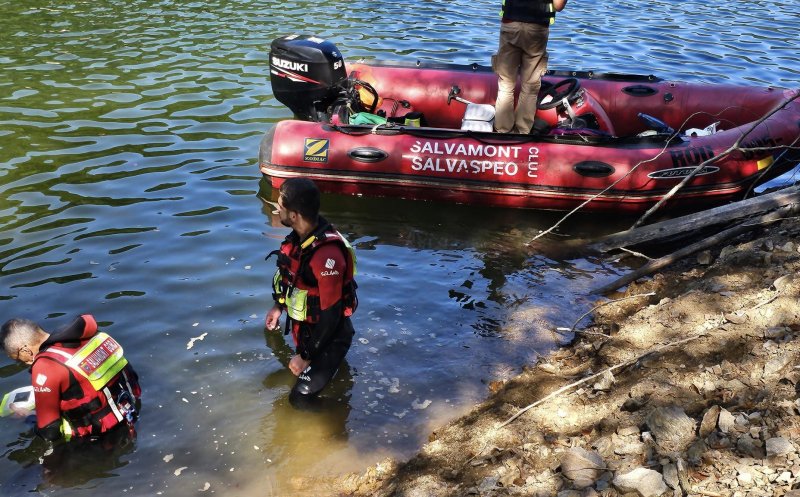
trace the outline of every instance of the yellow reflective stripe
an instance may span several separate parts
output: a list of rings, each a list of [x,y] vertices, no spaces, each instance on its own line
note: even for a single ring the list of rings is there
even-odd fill
[[[13,412],[9,406],[12,403],[9,398],[11,393],[8,393],[3,396],[2,401],[0,401],[0,417],[10,416]]]
[[[774,161],[773,157],[771,156],[770,156],[765,158],[758,161],[757,162],[757,167],[759,171],[768,167],[771,166]]]
[[[61,418],[61,425],[60,430],[65,440],[65,441],[69,442],[71,440],[73,433],[71,426],[65,418]]]
[[[318,239],[314,236],[312,236],[307,239],[301,244],[301,249],[305,249],[315,241]]]
[[[552,1],[548,3],[547,9],[549,13],[552,13],[552,17],[550,17],[550,21],[549,24],[554,24],[556,12],[553,4]]]
[[[87,379],[95,390],[99,391],[107,384],[127,365],[127,361],[123,356],[123,350],[119,343],[105,333],[100,332],[77,351],[66,363],[71,370]]]
[[[357,258],[355,249],[351,245],[347,239],[339,233],[337,232],[342,241],[343,241],[351,256],[353,268],[353,276],[357,275]]]
[[[291,319],[300,322],[305,321],[307,314],[307,297],[308,291],[306,290],[299,289],[295,287],[292,290],[290,295],[286,299],[286,303],[287,313]]]

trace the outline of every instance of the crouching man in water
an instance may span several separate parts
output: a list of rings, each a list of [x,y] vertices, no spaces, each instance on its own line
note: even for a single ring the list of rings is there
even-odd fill
[[[136,372],[124,357],[122,348],[111,336],[98,331],[95,319],[89,314],[78,316],[67,328],[51,334],[34,322],[26,319],[10,319],[0,329],[0,342],[8,356],[14,360],[30,365],[36,406],[36,433],[47,441],[93,440],[108,432],[126,431],[133,437],[133,425],[137,418],[141,392]],[[20,416],[28,414],[12,407]]]
[[[350,317],[357,308],[356,284],[354,280],[356,260],[354,250],[347,241],[329,222],[319,215],[320,193],[313,181],[302,178],[293,178],[284,182],[279,191],[278,212],[282,224],[293,229],[278,249],[270,254],[278,257],[277,263],[278,269],[273,278],[273,296],[275,303],[266,316],[265,325],[268,330],[277,330],[283,310],[287,311],[285,334],[292,333],[297,353],[290,358],[288,368],[298,378],[290,394],[290,402],[297,408],[314,408],[316,395],[332,380],[350,347],[354,333]]]

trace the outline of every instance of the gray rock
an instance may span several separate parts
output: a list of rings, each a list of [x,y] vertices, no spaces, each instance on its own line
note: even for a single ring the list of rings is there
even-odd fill
[[[593,447],[601,456],[605,457],[609,457],[613,455],[614,451],[614,444],[611,437],[603,437],[598,439],[597,439],[593,445]]]
[[[646,417],[646,422],[653,436],[660,451],[664,453],[676,453],[685,450],[695,439],[696,422],[691,418],[686,415],[682,408],[674,406],[656,408]]]
[[[617,490],[622,493],[635,492],[643,497],[659,497],[665,494],[669,490],[663,479],[661,474],[656,471],[640,467],[633,470],[628,473],[617,475],[614,479],[612,483]]]
[[[756,459],[763,459],[765,455],[765,451],[758,441],[754,440],[751,436],[746,434],[739,438],[737,442],[737,450],[744,455]]]
[[[699,434],[701,438],[705,438],[709,435],[716,429],[717,423],[721,409],[719,405],[715,405],[710,408],[704,413],[703,418],[700,425]]]
[[[671,488],[675,490],[680,490],[680,484],[676,465],[672,463],[667,464],[663,465],[662,470],[663,478],[666,484]]]
[[[721,408],[718,419],[718,425],[721,432],[726,434],[730,433],[733,429],[735,425],[735,418],[730,412],[723,408]]]
[[[720,259],[724,259],[730,256],[736,252],[736,247],[735,247],[731,245],[726,245],[728,246],[723,247],[720,253],[719,257]]]
[[[647,450],[647,446],[643,443],[637,440],[633,441],[625,441],[621,440],[615,444],[614,449],[614,454],[621,455],[644,455],[645,451]]]
[[[787,335],[789,332],[786,327],[782,326],[776,327],[770,327],[764,330],[764,337],[768,339],[780,339]]]
[[[730,448],[733,444],[730,438],[726,435],[722,434],[718,432],[714,432],[705,439],[709,447],[713,449],[725,449]]]
[[[746,322],[748,318],[746,314],[735,312],[733,313],[724,313],[723,318],[727,321],[733,324],[742,324]]]
[[[634,436],[632,435],[639,436],[640,432],[639,428],[635,426],[628,426],[626,427],[621,427],[617,429],[617,434],[620,436]]]
[[[477,488],[481,495],[485,494],[494,489],[498,487],[499,477],[490,476],[484,478],[481,482]]]
[[[598,381],[593,384],[593,389],[596,391],[609,391],[612,387],[616,380],[614,376],[611,372],[607,370],[599,379]]]
[[[694,441],[686,452],[686,456],[689,463],[695,466],[700,465],[702,461],[702,457],[706,450],[705,442],[701,438]]]
[[[605,463],[600,455],[596,452],[577,447],[568,450],[564,452],[561,458],[561,470],[562,474],[575,488],[580,489],[591,487],[605,469]]]
[[[794,447],[789,440],[782,437],[776,437],[770,438],[766,441],[766,456],[769,457],[781,456],[796,452]]]
[[[749,417],[741,413],[735,416],[735,423],[736,427],[747,428],[749,425],[751,419],[755,420],[760,419],[760,414],[754,413],[752,418],[747,418]],[[758,417],[755,416],[758,414]]]
[[[769,377],[774,376],[791,363],[793,359],[791,355],[788,354],[778,353],[778,355],[772,358],[765,364],[764,369],[764,376]]]

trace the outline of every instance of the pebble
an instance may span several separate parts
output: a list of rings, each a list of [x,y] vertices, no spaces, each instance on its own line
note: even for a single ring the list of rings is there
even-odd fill
[[[699,430],[699,434],[702,439],[708,436],[715,430],[721,409],[719,405],[714,405],[705,412],[702,419]]]
[[[659,497],[665,494],[669,490],[663,479],[661,474],[653,470],[640,467],[624,474],[618,474],[613,480],[613,485],[622,493],[634,492],[643,497]]]
[[[597,452],[585,450],[584,448],[575,447],[564,452],[561,457],[561,471],[563,476],[572,483],[575,488],[580,489],[586,488],[592,486],[599,476],[605,467],[605,463],[602,458]]]

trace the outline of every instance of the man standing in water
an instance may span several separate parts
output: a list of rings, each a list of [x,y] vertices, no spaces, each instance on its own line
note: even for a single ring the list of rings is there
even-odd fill
[[[348,242],[329,222],[319,215],[320,195],[318,188],[310,179],[292,178],[282,184],[279,191],[278,212],[281,223],[293,229],[278,249],[269,255],[277,255],[277,270],[273,279],[273,298],[275,303],[266,316],[265,325],[268,330],[277,330],[283,309],[287,311],[285,334],[292,333],[297,353],[290,358],[288,368],[298,378],[290,394],[290,401],[296,408],[311,407],[317,395],[333,378],[350,347],[354,331],[350,317],[357,308],[356,284],[354,280],[356,260],[354,251]]]
[[[17,318],[7,321],[0,329],[0,344],[10,358],[31,366],[32,380],[36,410],[36,433],[46,440],[52,441],[77,439],[90,440],[120,428],[133,435],[133,424],[137,418],[141,391],[136,373],[123,355],[122,347],[110,336],[98,330],[96,321],[90,314],[78,316],[68,327],[54,333],[48,333],[33,321]],[[23,417],[30,413],[11,404],[10,408]]]
[[[511,132],[527,134],[531,131],[537,108],[538,97],[542,76],[547,70],[548,56],[546,48],[549,36],[549,26],[555,21],[555,12],[563,10],[568,0],[503,0],[501,27],[498,53],[492,58],[492,66],[498,77],[498,93],[496,102],[495,131],[506,133]],[[514,104],[514,92],[518,74],[521,80],[521,88],[515,113]]]

